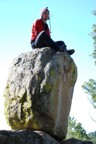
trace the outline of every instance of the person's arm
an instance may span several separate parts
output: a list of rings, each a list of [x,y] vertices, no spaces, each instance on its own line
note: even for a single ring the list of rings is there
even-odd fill
[[[36,39],[37,35],[39,34],[38,21],[39,20],[36,20],[32,27],[32,40]]]

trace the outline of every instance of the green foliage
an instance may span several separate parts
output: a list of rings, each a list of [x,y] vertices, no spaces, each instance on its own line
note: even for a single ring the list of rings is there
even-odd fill
[[[87,134],[85,129],[83,128],[81,123],[77,123],[77,121],[73,118],[75,117],[69,117],[68,122],[68,127],[67,138],[72,138],[73,137],[80,140],[85,141],[91,141],[94,143],[92,144],[96,144],[96,130],[95,132],[91,132]]]
[[[68,133],[67,138],[72,138],[73,137],[80,140],[90,140],[90,139],[84,128],[83,128],[81,123],[77,123],[75,119],[74,120],[74,116],[73,118],[69,117],[68,124]]]
[[[96,131],[94,132],[92,132],[88,134],[88,135],[93,143],[94,144],[96,144]]]
[[[82,87],[88,95],[88,99],[89,99],[94,108],[96,108],[96,81],[92,79],[89,79],[89,81],[84,83]]]
[[[96,24],[93,24],[92,30],[93,29],[91,34],[92,40],[93,38],[94,49],[92,55],[95,60],[95,65],[96,63]],[[94,16],[96,16],[96,10],[94,11],[93,12]]]
[[[96,81],[92,79],[89,79],[89,81],[84,83],[82,87],[82,88],[86,91],[84,92],[88,94],[88,98],[95,109],[96,109]],[[93,28],[93,30],[91,34],[93,40],[94,48],[92,55],[95,60],[95,65],[96,63],[96,24],[93,24],[92,30]],[[93,10],[93,15],[96,16],[96,9],[94,12]]]

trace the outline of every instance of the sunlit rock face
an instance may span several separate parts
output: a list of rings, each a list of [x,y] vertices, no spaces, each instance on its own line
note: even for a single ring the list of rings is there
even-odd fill
[[[18,57],[13,60],[13,63],[10,69],[9,75],[4,94],[5,98],[5,113],[6,119],[8,123],[11,127],[13,129],[24,129],[41,130],[48,133],[49,134],[54,137],[60,138],[61,139],[65,138],[67,133],[68,119],[69,114],[71,106],[72,99],[74,88],[75,83],[77,78],[77,69],[75,64],[73,60],[67,53],[57,52],[51,48],[45,47],[46,48],[39,49],[35,49],[30,52],[19,55]]]

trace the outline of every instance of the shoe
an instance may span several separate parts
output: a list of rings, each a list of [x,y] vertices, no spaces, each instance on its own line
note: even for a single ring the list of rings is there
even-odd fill
[[[70,56],[71,55],[76,51],[73,49],[69,50],[67,50],[67,52]]]

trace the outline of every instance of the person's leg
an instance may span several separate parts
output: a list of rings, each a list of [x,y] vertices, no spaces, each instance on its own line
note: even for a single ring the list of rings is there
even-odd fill
[[[47,46],[52,48],[56,50],[57,51],[61,51],[59,45],[58,45],[49,37],[45,31],[41,31],[43,32],[40,32],[35,41],[35,47],[39,48],[46,47]]]
[[[62,49],[65,51],[67,51],[66,46],[64,42],[65,41],[56,41],[55,43]]]
[[[31,42],[31,45],[32,49],[35,49],[35,42]]]
[[[76,51],[74,49],[68,50],[67,51],[67,47],[65,43],[63,42],[65,41],[56,41],[55,43],[59,45],[59,48],[60,46],[62,50],[63,48],[63,52],[67,52],[70,56],[71,55]]]
[[[67,50],[66,47],[65,43],[62,41],[58,41],[54,42],[47,34],[45,31],[42,31],[37,37],[35,41],[32,43],[31,44],[32,48],[38,48],[47,47],[47,46],[52,48],[56,50],[57,51],[66,52],[70,55],[71,55],[76,51],[72,49],[73,50]]]
[[[65,45],[64,41],[56,41],[54,42],[60,46]]]

